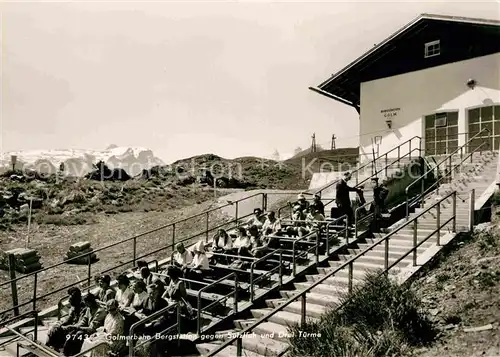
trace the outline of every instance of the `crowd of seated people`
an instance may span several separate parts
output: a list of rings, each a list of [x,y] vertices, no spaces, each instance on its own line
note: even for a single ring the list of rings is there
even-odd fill
[[[279,248],[279,242],[276,237],[296,232],[299,236],[318,228],[326,220],[315,202],[310,204],[300,196],[295,205],[293,219],[301,222],[285,226],[273,211],[265,213],[260,209],[255,209],[252,216],[246,223],[237,228],[235,237],[222,229],[218,230],[211,244],[206,248],[204,241],[199,241],[188,251],[181,242],[176,245],[170,266],[160,274],[152,274],[146,262],[138,261],[136,268],[130,276],[123,274],[118,276],[116,289],[111,286],[111,277],[107,275],[96,276],[95,280],[99,288],[95,294],[89,293],[83,297],[81,291],[77,288],[68,289],[70,309],[68,314],[49,329],[47,345],[67,356],[72,356],[87,348],[96,347],[89,355],[93,357],[106,356],[122,356],[128,340],[118,337],[128,335],[133,324],[173,304],[179,304],[184,317],[189,318],[193,317],[193,309],[188,300],[186,286],[191,281],[200,281],[211,271],[209,255],[227,254],[237,258],[259,258],[271,250]],[[134,335],[151,336],[168,328],[177,322],[176,310],[172,310],[141,325],[134,331]],[[227,259],[221,264],[227,264]]]

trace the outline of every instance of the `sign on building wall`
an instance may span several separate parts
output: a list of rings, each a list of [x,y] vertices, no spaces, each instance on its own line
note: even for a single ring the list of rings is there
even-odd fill
[[[387,119],[391,119],[397,116],[398,112],[402,109],[398,108],[392,108],[388,109],[385,109],[381,110],[381,114]]]

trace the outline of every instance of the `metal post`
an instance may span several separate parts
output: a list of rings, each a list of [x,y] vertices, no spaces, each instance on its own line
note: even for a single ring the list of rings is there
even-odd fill
[[[29,210],[28,221],[27,237],[26,248],[30,247],[29,246],[30,240],[30,230],[31,226],[32,212],[32,204],[33,200],[34,199],[30,198]]]
[[[253,302],[254,296],[254,282],[253,284],[254,276],[254,264],[252,261],[250,268],[250,301]],[[295,265],[294,267],[294,274],[295,272]]]
[[[14,309],[14,315],[17,316],[19,315],[18,299],[17,286],[15,267],[15,256],[12,254],[10,254],[8,260],[9,258],[9,275],[11,282],[11,287],[12,301]]]
[[[346,245],[349,245],[349,234],[348,223],[348,219],[346,216],[345,223],[345,233]]]
[[[180,347],[180,343],[181,339],[180,337],[182,332],[181,320],[182,322],[181,315],[181,307],[179,303],[177,306],[177,326],[178,334],[177,343],[177,347]]]
[[[452,166],[452,158],[450,155],[448,162],[449,160],[448,165],[449,163],[449,167],[448,171],[449,169],[450,181],[453,177]]]
[[[266,193],[264,193],[263,196],[263,210],[264,212],[267,211],[268,198],[268,194]]]
[[[400,168],[400,146],[398,146],[398,166],[396,167]]]
[[[436,220],[437,236],[437,245],[440,246],[440,221],[441,207],[441,203],[440,201],[437,205],[437,216]]]
[[[389,241],[387,237],[385,240],[385,244],[384,261],[384,271],[387,271],[388,269],[389,251]]]
[[[34,330],[33,341],[37,341],[38,335],[38,330],[39,318],[38,313],[35,309],[34,316]]]
[[[172,228],[172,252],[175,248],[175,240],[176,236],[175,238],[176,225],[177,224],[173,223]]]
[[[237,340],[237,357],[242,357],[242,338],[240,334]]]
[[[135,268],[136,264],[136,260],[137,246],[137,241],[135,236],[133,239],[133,265]],[[90,256],[88,256],[89,261],[90,260]]]
[[[319,249],[320,235],[320,231],[318,228],[318,231],[316,233],[316,249],[315,253],[316,257],[316,264],[320,263],[319,262]]]
[[[88,293],[90,291],[91,281],[91,258],[90,254],[91,254],[90,252],[87,256],[88,271],[87,284],[87,289]]]
[[[417,243],[418,245],[417,238],[417,219],[414,220],[413,229],[413,266],[416,266],[417,264]]]
[[[239,220],[238,216],[239,212],[238,213],[239,209],[239,203],[237,200],[235,203],[235,214],[236,226],[239,227]],[[278,216],[279,218],[279,215]]]
[[[456,206],[457,202],[456,197],[456,191],[454,191],[453,194],[453,221],[452,232],[455,233],[456,231]]]
[[[388,175],[388,155],[386,152],[385,157],[385,174],[387,178]]]
[[[351,261],[348,266],[348,291],[350,295],[352,293],[353,285],[353,262]]]
[[[411,144],[412,140],[410,140],[409,143],[409,159],[411,162],[411,157],[412,149]]]
[[[282,250],[280,250],[279,253],[279,282],[280,288],[283,284],[283,272],[282,255]]]
[[[198,292],[197,311],[197,333],[199,337],[201,333],[201,297],[202,291],[200,291]]]
[[[306,320],[306,294],[303,294],[301,297],[301,327],[304,327]]]
[[[35,271],[34,278],[33,295],[33,311],[36,311],[37,295],[37,287],[38,279],[38,275]]]
[[[235,277],[234,282],[235,286],[234,297],[234,311],[236,315],[238,312],[238,278],[236,273],[234,273]]]
[[[461,146],[460,149],[460,160],[462,163],[463,157],[463,146]]]
[[[474,189],[470,192],[469,199],[469,230],[472,231],[474,225],[474,221],[475,201],[475,189]]]
[[[205,238],[205,242],[208,242],[209,236],[209,212],[207,212],[206,215],[206,227]]]

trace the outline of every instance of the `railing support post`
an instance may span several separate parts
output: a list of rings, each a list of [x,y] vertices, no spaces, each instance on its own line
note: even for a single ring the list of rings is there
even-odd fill
[[[398,146],[398,151],[397,149],[398,153],[398,166],[396,167],[400,168],[400,156],[401,158],[400,153],[400,146]]]
[[[175,247],[175,243],[176,235],[175,236],[176,230],[176,225],[177,224],[173,223],[172,230],[172,244],[171,242],[172,247],[172,251],[174,251]]]
[[[319,249],[320,235],[320,231],[318,228],[318,231],[316,233],[316,247],[315,251],[316,259],[316,264],[319,264]]]
[[[208,242],[209,236],[209,212],[207,212],[206,215],[206,223],[205,238],[205,242]]]
[[[301,297],[301,327],[304,327],[306,322],[306,294],[303,294]]]
[[[239,216],[239,203],[240,202],[236,201],[235,206],[235,213],[236,227],[239,227],[239,223],[240,225],[238,214]]]
[[[14,315],[17,316],[19,315],[18,298],[17,285],[15,267],[15,256],[12,254],[10,254],[8,260],[9,258],[9,275],[11,282],[11,290],[12,300],[14,311]]]
[[[386,271],[388,270],[389,250],[389,241],[386,237],[385,242],[384,260],[384,271]]]
[[[417,264],[417,243],[418,245],[417,238],[417,219],[415,219],[413,225],[413,266],[416,266]]]
[[[135,268],[136,264],[136,258],[137,242],[136,237],[134,237],[133,240],[133,265]],[[91,257],[89,254],[87,257],[89,260],[89,262]]]
[[[91,284],[91,277],[92,273],[91,272],[91,254],[90,252],[87,256],[87,265],[88,263],[87,272],[88,276],[87,277],[87,292],[91,291],[90,290]]]
[[[437,229],[437,246],[440,246],[440,231],[441,227],[440,223],[441,219],[440,220],[441,210],[441,202],[439,202],[436,207],[437,209],[436,227]]]
[[[253,302],[254,298],[254,282],[253,284],[254,278],[254,264],[252,261],[250,268],[250,301]],[[294,268],[294,274],[295,272],[295,266]]]
[[[281,287],[283,284],[283,272],[282,255],[282,250],[280,250],[279,253],[279,286]]]
[[[475,200],[475,189],[474,189],[470,192],[469,199],[469,231],[472,231],[474,224],[474,220]]]
[[[351,294],[352,294],[353,286],[353,262],[351,261],[348,266],[348,293]]]
[[[234,296],[234,311],[236,315],[238,312],[238,277],[236,273],[234,273],[235,278],[234,281],[235,285]]]
[[[242,357],[242,337],[240,334],[237,340],[237,357]]]
[[[33,311],[36,311],[37,295],[37,291],[38,275],[36,272],[34,275],[33,298]]]
[[[385,157],[385,175],[387,178],[388,174],[388,155],[386,152]]]
[[[453,193],[453,218],[452,232],[455,233],[456,231],[456,213],[457,215],[456,206],[457,202],[456,198],[457,194],[455,190]]]

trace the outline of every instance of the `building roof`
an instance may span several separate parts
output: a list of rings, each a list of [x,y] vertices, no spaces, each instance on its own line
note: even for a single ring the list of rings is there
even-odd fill
[[[420,68],[413,62],[413,67],[404,69],[400,65],[398,70],[381,71],[381,62],[392,52],[400,46],[405,46],[415,37],[426,31],[443,31],[443,27],[435,27],[431,30],[431,24],[441,24],[447,27],[449,33],[449,26],[467,26],[468,28],[495,29],[495,36],[500,34],[500,21],[496,20],[429,14],[422,14],[377,45],[316,87],[310,87],[311,90],[354,107],[359,111],[360,99],[360,84],[365,81],[377,79],[443,64],[438,61],[429,61],[425,64],[420,63]],[[488,52],[495,52],[500,51],[500,47],[496,46]],[[448,63],[466,58],[458,59],[454,56],[454,60],[448,57]],[[471,56],[485,55],[477,51]],[[395,58],[392,58],[390,65],[393,67]],[[423,47],[423,42],[418,44]]]

